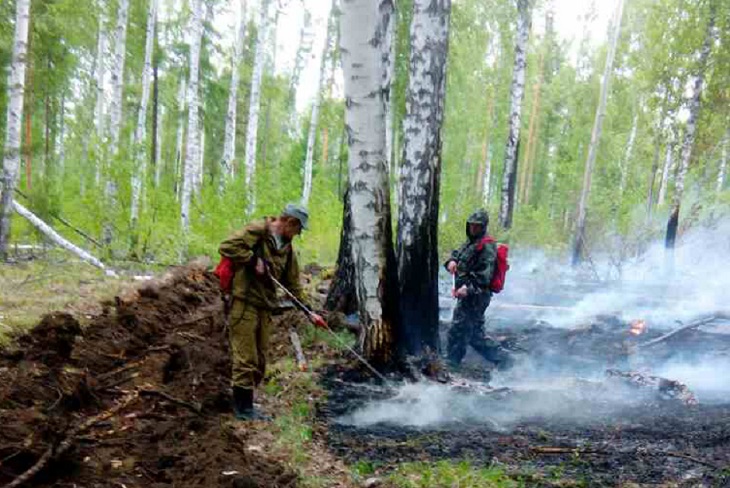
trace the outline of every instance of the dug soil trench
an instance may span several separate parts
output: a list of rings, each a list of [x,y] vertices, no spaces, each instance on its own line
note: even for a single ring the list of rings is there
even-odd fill
[[[245,428],[230,415],[229,363],[226,328],[216,278],[200,267],[183,267],[127,296],[105,304],[104,313],[83,330],[69,314],[58,313],[45,316],[38,326],[0,354],[0,486],[82,486],[86,487],[133,486],[190,486],[283,487],[297,486],[297,475],[283,462],[269,458],[249,446],[249,437],[257,435],[256,428]],[[272,339],[272,361],[288,353],[288,327],[277,327]],[[293,319],[280,315],[276,323]]]

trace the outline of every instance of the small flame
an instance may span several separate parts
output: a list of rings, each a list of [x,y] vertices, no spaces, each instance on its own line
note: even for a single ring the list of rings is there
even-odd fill
[[[638,319],[631,322],[630,325],[629,333],[636,336],[643,334],[647,330],[647,325],[645,320]]]

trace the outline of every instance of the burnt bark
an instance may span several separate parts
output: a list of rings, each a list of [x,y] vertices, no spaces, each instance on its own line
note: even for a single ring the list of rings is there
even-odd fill
[[[435,351],[439,350],[438,315],[438,221],[441,162],[441,128],[444,116],[450,1],[414,0],[410,31],[411,49],[409,64],[409,82],[406,95],[406,115],[403,123],[404,143],[401,170],[397,246],[401,323],[399,349],[407,354],[421,354],[426,346]]]
[[[329,289],[325,304],[325,309],[332,312],[341,312],[347,315],[357,312],[358,306],[355,285],[355,270],[353,261],[351,236],[352,230],[352,214],[349,188],[347,188],[344,195],[342,227],[341,232],[339,249],[335,274]]]

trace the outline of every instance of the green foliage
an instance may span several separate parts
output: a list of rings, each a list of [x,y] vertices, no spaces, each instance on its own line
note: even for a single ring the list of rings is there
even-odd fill
[[[29,194],[28,206],[52,224],[57,214],[98,238],[105,220],[112,220],[116,236],[113,246],[103,252],[65,228],[58,228],[62,235],[104,257],[126,257],[172,263],[201,253],[215,258],[218,242],[253,217],[276,214],[285,203],[300,199],[310,107],[299,114],[300,131],[290,130],[289,73],[266,69],[262,89],[255,182],[258,209],[248,217],[243,163],[251,78],[257,28],[255,19],[249,22],[241,66],[236,133],[236,178],[219,191],[230,69],[231,36],[218,31],[219,23],[206,19],[201,53],[200,120],[205,135],[203,186],[192,202],[192,230],[186,241],[180,226],[179,192],[178,128],[187,129],[187,114],[177,97],[181,79],[188,77],[188,6],[163,0],[165,15],[159,16],[155,58],[158,65],[161,147],[159,187],[154,185],[155,168],[149,164],[140,216],[135,230],[130,227],[131,176],[135,172],[130,141],[139,108],[148,0],[131,0],[126,52],[122,134],[119,155],[111,158],[105,140],[94,133],[95,84],[93,78],[99,26],[98,3],[92,0],[33,0],[26,112],[30,119],[30,140],[24,135],[24,154],[30,155],[30,182],[23,167],[18,187]],[[452,3],[442,162],[439,239],[442,255],[463,241],[464,218],[477,207],[487,207],[492,217],[491,233],[513,245],[562,251],[570,240],[607,46],[578,40],[580,63],[576,63],[570,43],[543,31],[543,4],[534,6],[521,123],[520,167],[525,167],[530,126],[535,128],[534,170],[529,202],[517,202],[513,229],[505,234],[497,224],[513,65],[515,4],[507,0],[465,0]],[[654,220],[647,225],[646,202],[655,153],[660,171],[672,127],[678,131],[680,144],[685,120],[680,116],[709,17],[709,0],[638,0],[627,3],[595,170],[587,220],[588,246],[593,252],[613,245],[602,235],[661,235],[666,208],[653,209]],[[315,150],[313,191],[310,203],[311,227],[296,243],[302,262],[334,263],[337,255],[342,211],[341,193],[348,177],[343,105],[337,86],[322,103]],[[717,40],[710,56],[694,152],[687,181],[688,194],[705,208],[728,208],[727,190],[716,196],[717,172],[730,118],[730,4],[714,0],[717,5]],[[402,156],[405,91],[408,80],[411,1],[397,2],[395,81],[393,87],[396,164]],[[14,2],[0,2],[0,65],[8,67],[12,50]],[[13,242],[39,242],[40,236],[15,218]],[[5,136],[6,76],[0,77],[0,142]],[[112,207],[104,197],[104,182],[110,177],[118,186],[117,201]],[[151,99],[143,150],[149,162],[153,135]],[[482,185],[486,158],[491,160],[490,198],[485,202]],[[635,116],[637,121],[636,138],[628,161],[626,148]],[[108,30],[116,24],[117,2],[108,5]],[[206,0],[204,10],[217,14],[222,6],[216,0]],[[626,189],[620,192],[621,167],[627,167]],[[61,166],[61,144],[66,155]],[[62,122],[65,135],[59,142]],[[539,93],[534,88],[542,77]]]

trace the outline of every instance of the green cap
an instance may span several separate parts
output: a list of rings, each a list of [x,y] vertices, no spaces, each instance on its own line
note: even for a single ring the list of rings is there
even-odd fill
[[[307,209],[303,206],[294,204],[287,204],[282,212],[282,216],[286,216],[295,218],[299,220],[302,228],[304,230],[308,229],[308,219],[309,217]]]

